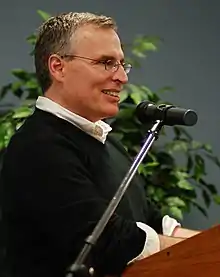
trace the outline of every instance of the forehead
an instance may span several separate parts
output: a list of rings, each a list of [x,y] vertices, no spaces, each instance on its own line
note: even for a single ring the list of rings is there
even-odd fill
[[[105,55],[114,57],[115,59],[120,60],[124,58],[124,54],[121,46],[121,42],[119,37],[117,33],[112,29],[108,28],[104,28],[88,25],[80,28],[76,31],[72,44],[74,50],[74,54],[84,55],[90,57],[94,58]]]

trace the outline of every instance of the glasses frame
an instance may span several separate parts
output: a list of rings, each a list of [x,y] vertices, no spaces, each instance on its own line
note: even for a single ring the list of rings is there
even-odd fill
[[[94,59],[87,57],[77,55],[69,54],[65,54],[59,57],[63,58],[61,59],[68,58],[78,58],[92,61],[96,62],[105,66],[105,70],[108,71],[114,72],[118,71],[120,65],[121,66],[122,66],[126,74],[128,74],[130,71],[132,67],[133,66],[129,63],[123,63],[115,62],[115,64],[110,68],[108,68],[108,61],[112,60],[111,59],[107,60],[100,60]]]

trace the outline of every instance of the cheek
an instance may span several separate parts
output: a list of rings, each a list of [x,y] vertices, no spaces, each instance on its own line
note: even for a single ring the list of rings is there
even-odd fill
[[[80,81],[81,85],[79,84],[84,92],[84,93],[88,95],[89,94],[91,98],[96,98],[100,97],[101,94],[102,96],[102,90],[107,87],[109,82],[108,77],[107,77],[103,74],[99,74],[98,72],[94,74],[89,74],[86,76],[84,75]]]
[[[98,73],[91,75],[93,76],[88,77],[88,80],[92,89],[100,92],[104,89],[109,88],[111,85],[111,80],[112,80],[111,76],[108,75],[106,71],[102,72],[96,72]]]
[[[79,69],[72,70],[68,70],[68,71],[65,77],[65,90],[67,90],[69,95],[70,93],[79,99],[83,100],[84,99],[93,99],[94,102],[97,102],[101,100],[102,96],[103,95],[102,90],[109,87],[109,83],[111,83],[111,76],[110,76],[104,71],[94,70],[94,68],[90,69],[86,68],[77,68]]]

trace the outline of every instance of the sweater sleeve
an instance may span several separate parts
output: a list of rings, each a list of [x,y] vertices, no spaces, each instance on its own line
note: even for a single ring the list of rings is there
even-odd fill
[[[41,168],[34,181],[35,185],[32,191],[33,198],[32,207],[35,211],[36,219],[42,227],[41,232],[45,233],[48,239],[48,244],[53,246],[53,255],[56,255],[56,259],[63,263],[63,267],[67,268],[74,260],[82,248],[86,237],[91,234],[94,228],[106,209],[108,204],[100,195],[97,186],[93,182],[90,173],[77,155],[73,158],[68,155],[68,151],[60,156],[57,153],[58,149],[54,149],[53,153],[46,150],[45,157],[41,164]],[[142,252],[146,239],[146,233],[136,226],[136,222],[126,220],[114,213],[100,237],[92,250],[88,260],[89,265],[94,267],[96,271],[104,275],[111,274],[120,274],[126,266],[128,262],[137,256]]]

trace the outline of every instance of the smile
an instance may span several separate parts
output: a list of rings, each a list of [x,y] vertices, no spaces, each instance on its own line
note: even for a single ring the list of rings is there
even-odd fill
[[[119,92],[109,91],[103,90],[102,92],[105,94],[115,97],[119,97]]]

